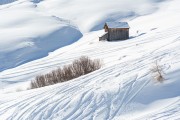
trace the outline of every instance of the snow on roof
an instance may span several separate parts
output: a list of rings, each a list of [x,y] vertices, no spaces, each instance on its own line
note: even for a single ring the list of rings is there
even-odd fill
[[[106,24],[108,27],[109,28],[130,28],[128,23],[126,22],[106,22]]]

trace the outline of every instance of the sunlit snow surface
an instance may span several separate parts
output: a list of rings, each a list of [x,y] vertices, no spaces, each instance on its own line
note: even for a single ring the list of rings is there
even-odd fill
[[[163,0],[139,0],[135,1],[131,0],[116,0],[114,3],[110,0],[71,0],[65,1],[67,0],[0,0],[0,61],[1,59],[0,67],[0,71],[15,67],[30,61],[35,60],[47,56],[49,52],[51,52],[57,49],[71,44],[75,42],[82,37],[82,33],[101,29],[105,21],[110,21],[129,20],[139,16],[151,13],[158,9],[158,3]]]
[[[179,24],[180,15],[179,0],[170,0],[158,4],[159,8],[154,13],[147,15],[143,15],[129,21],[130,29],[130,39],[125,41],[109,42],[103,41],[99,42],[98,37],[105,33],[102,30],[84,33],[82,25],[69,22],[63,22],[63,24],[71,23],[72,27],[69,27],[83,33],[83,37],[72,44],[56,50],[57,51],[52,52],[46,57],[33,61],[27,63],[12,69],[8,69],[0,73],[0,120],[39,120],[43,119],[48,120],[112,120],[158,120],[175,120],[180,119],[180,82],[179,78],[180,72],[180,22]],[[29,81],[33,79],[36,75],[43,74],[62,66],[70,63],[76,58],[81,57],[79,56],[86,55],[92,58],[98,58],[103,60],[104,64],[103,68],[99,70],[71,81],[33,90],[26,90],[29,86]],[[76,17],[70,16],[69,18],[67,13],[67,18],[58,16],[42,19],[42,22],[34,22],[34,26],[42,24],[44,20],[51,25],[41,26],[44,27],[49,27],[48,30],[59,24],[58,20],[63,18],[63,21],[67,21],[71,18],[72,21],[80,21]],[[150,71],[156,60],[163,69],[165,79],[163,83],[159,83],[153,79],[153,75]],[[44,5],[37,9],[42,9],[46,6],[48,10],[47,14],[53,13],[57,7],[51,7],[53,6],[59,6],[55,1],[57,0],[52,0],[52,4],[44,4],[47,3],[51,3],[51,0],[46,0],[38,3]],[[71,4],[72,1],[60,2],[62,4]],[[41,31],[47,32],[46,29],[37,28]],[[9,38],[14,37],[3,34],[3,36]],[[30,34],[29,32],[23,31],[24,34]],[[26,9],[21,6],[17,10],[21,8]],[[12,46],[14,44],[7,43]],[[55,8],[50,10],[50,7]],[[22,19],[26,18],[24,15]],[[4,28],[0,30],[5,30],[5,26]],[[15,4],[16,2],[10,3]]]
[[[15,67],[22,64],[48,55],[48,53],[53,51],[57,49],[71,44],[75,42],[82,37],[82,33],[79,30],[77,26],[73,24],[70,20],[63,19],[56,16],[47,14],[37,9],[37,5],[33,2],[23,1],[17,1],[10,4],[0,6],[0,37],[1,35],[0,42],[0,61],[1,59],[0,67],[0,71],[10,68]]]

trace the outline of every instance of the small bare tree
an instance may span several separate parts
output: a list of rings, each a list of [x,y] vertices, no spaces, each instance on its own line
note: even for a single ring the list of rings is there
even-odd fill
[[[153,79],[157,80],[159,82],[163,82],[165,80],[164,75],[163,67],[157,63],[159,62],[157,61],[156,60],[154,64],[151,69],[152,70],[150,70],[153,76]]]

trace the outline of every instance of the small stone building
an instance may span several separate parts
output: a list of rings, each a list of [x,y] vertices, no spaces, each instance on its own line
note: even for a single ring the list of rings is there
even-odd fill
[[[105,35],[104,33],[101,37],[99,37],[100,42],[102,40],[114,41],[119,40],[124,40],[129,39],[129,28],[130,28],[127,22],[106,22],[104,26],[105,31]]]

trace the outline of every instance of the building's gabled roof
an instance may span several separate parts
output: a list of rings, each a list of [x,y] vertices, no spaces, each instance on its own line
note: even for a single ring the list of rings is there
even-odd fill
[[[108,27],[109,28],[130,28],[128,23],[126,22],[106,22],[106,24]]]

